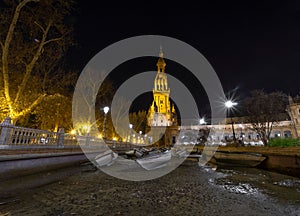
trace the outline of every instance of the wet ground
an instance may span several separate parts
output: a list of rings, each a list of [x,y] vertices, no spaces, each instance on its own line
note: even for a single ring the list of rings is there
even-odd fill
[[[0,215],[77,215],[160,215],[265,215],[300,215],[300,179],[253,168],[219,168],[215,171],[209,167],[199,167],[197,163],[188,161],[172,172],[158,179],[140,182],[125,181],[111,177],[88,165],[81,167],[81,171],[75,174],[69,171],[71,176],[62,180],[20,193],[14,196],[0,199]]]

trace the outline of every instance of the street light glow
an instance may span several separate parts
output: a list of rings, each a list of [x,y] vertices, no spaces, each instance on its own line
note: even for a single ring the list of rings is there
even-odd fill
[[[228,108],[232,108],[233,106],[237,105],[237,103],[230,100],[229,100],[225,102],[225,106]]]
[[[129,124],[129,128],[132,129],[133,128],[133,124]]]
[[[202,117],[199,121],[200,125],[206,124],[204,117],[203,119]]]
[[[104,108],[104,112],[106,115],[109,111],[109,107],[107,106],[105,107]]]
[[[227,100],[225,103],[225,107],[227,108],[227,112],[229,112],[231,109],[232,108],[236,105],[237,105],[237,103],[232,101],[233,100]],[[230,117],[231,119],[232,130],[233,136],[233,140],[236,141],[235,133],[234,128],[234,123],[232,117]]]

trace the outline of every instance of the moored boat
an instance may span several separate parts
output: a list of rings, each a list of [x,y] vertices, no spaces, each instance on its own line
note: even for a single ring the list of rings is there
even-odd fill
[[[111,165],[114,161],[115,160],[116,160],[118,156],[119,155],[111,150],[108,150],[99,154],[95,157],[95,161],[97,162],[98,166],[106,166],[104,165],[108,166]]]
[[[248,152],[230,152],[222,151],[218,151],[213,155],[213,159],[215,159],[210,161],[215,161],[217,165],[230,166],[237,166],[256,167],[266,159],[266,156],[260,154]]]
[[[130,150],[126,152],[125,151],[125,155],[126,155],[131,158],[134,157],[134,158],[138,158],[144,156],[147,152],[146,153],[144,149],[133,148],[135,149]]]
[[[188,156],[190,154],[185,150],[187,149],[173,148],[172,147],[171,152],[173,157],[175,157],[184,158]]]
[[[167,162],[171,159],[171,151],[168,150],[168,151],[161,152],[153,154],[137,159],[136,160],[137,163],[142,167],[147,170],[153,170],[165,166]]]

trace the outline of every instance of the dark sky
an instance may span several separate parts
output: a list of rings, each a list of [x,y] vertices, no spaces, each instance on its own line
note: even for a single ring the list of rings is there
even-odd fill
[[[70,59],[74,62],[73,67],[81,71],[86,63],[98,52],[110,44],[126,38],[139,35],[152,34],[174,37],[187,43],[194,47],[206,57],[218,75],[226,94],[235,94],[240,98],[245,97],[251,90],[260,89],[271,91],[279,90],[294,96],[299,92],[300,70],[300,1],[199,1],[199,5],[192,4],[182,0],[180,4],[172,3],[164,3],[164,1],[140,1],[136,4],[125,2],[121,4],[89,0],[78,0],[78,11],[73,20],[75,24],[75,35],[79,46],[73,50]],[[150,60],[145,65],[139,61],[126,65],[119,70],[128,70],[128,76],[147,70],[156,70],[155,59]],[[189,82],[188,78],[181,77],[178,67],[170,64],[167,72],[185,80],[185,82]],[[119,80],[115,74],[115,82],[120,84],[125,78]],[[192,84],[191,92],[196,85]]]

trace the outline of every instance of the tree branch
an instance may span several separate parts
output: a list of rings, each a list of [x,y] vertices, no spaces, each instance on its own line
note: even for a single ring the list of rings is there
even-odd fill
[[[21,94],[24,90],[29,79],[31,73],[42,52],[43,48],[44,47],[48,32],[49,32],[50,28],[52,25],[52,21],[50,20],[43,34],[43,36],[38,48],[31,61],[26,67],[26,71],[22,81],[20,85],[14,101],[15,103],[18,101]]]
[[[40,0],[23,0],[18,4],[13,15],[13,17],[9,27],[8,32],[6,36],[4,44],[2,43],[2,69],[4,85],[4,93],[11,115],[14,111],[10,95],[9,86],[9,72],[8,63],[9,49],[11,42],[20,13],[23,7],[30,2],[37,2]]]
[[[54,98],[58,97],[65,98],[65,96],[57,93],[58,94],[51,95],[43,94],[39,95],[39,97],[34,101],[30,104],[30,106],[22,110],[22,112],[19,112],[16,116],[17,119],[19,117],[25,115],[28,113],[40,103],[41,101],[46,99],[47,98]]]
[[[45,45],[52,42],[58,41],[62,39],[64,39],[62,38],[66,35],[64,34],[63,36],[56,38],[50,39],[44,42],[44,46]]]
[[[34,101],[33,102],[30,106],[24,109],[16,115],[16,119],[17,118],[24,115],[28,113],[35,107],[45,98],[46,94],[42,94]]]
[[[36,21],[33,23],[35,24],[41,29],[43,33],[45,33],[45,29]]]

